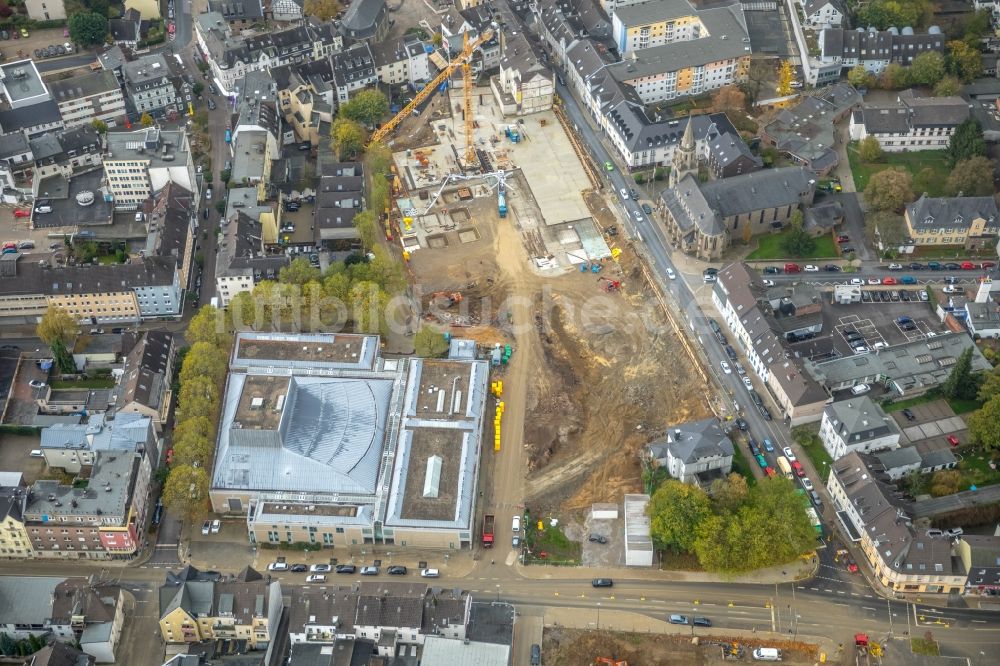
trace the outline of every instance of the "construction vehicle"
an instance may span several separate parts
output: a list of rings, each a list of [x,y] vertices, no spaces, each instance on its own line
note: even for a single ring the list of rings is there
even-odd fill
[[[874,641],[870,641],[868,635],[864,633],[859,633],[855,635],[856,663],[859,666],[871,664],[874,659],[877,664],[883,655],[883,649],[881,645]]]
[[[520,139],[519,130],[514,126],[507,126],[505,129],[505,134],[512,143],[518,143]]]
[[[369,144],[373,144],[381,141],[397,128],[399,124],[433,94],[438,90],[441,85],[447,82],[458,67],[462,66],[471,59],[475,51],[494,36],[494,29],[488,28],[473,42],[466,42],[461,53],[457,56],[430,82],[418,91],[411,101],[407,104],[391,119],[384,124],[370,136]]]
[[[446,308],[461,302],[463,299],[461,292],[450,292],[440,291],[432,294],[431,299],[436,305],[440,299],[446,299],[448,303],[440,303]]]
[[[742,660],[746,651],[743,646],[736,642],[718,643],[722,650],[722,655],[724,660]]]
[[[621,282],[617,280],[613,280],[609,278],[603,276],[598,278],[598,282],[601,283],[604,290],[609,293],[617,292],[621,290]]]
[[[498,213],[500,218],[505,218],[507,213],[505,182],[502,178],[498,183]]]
[[[491,514],[486,514],[483,519],[482,540],[482,544],[484,548],[493,548],[494,536],[495,516]]]
[[[421,215],[428,214],[440,197],[446,187],[450,184],[460,181],[474,180],[480,178],[486,179],[488,183],[494,181],[488,187],[497,187],[498,193],[498,213],[501,218],[505,217],[507,212],[506,197],[506,171],[502,170],[480,174],[470,175],[453,173],[445,175],[438,189],[430,199],[428,204]],[[417,156],[421,155],[418,151]]]
[[[596,658],[594,666],[599,666],[603,665],[612,666],[628,666],[627,661],[621,660],[615,660],[611,658],[603,657]]]

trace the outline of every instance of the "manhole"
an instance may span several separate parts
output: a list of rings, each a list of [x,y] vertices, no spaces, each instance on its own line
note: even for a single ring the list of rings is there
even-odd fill
[[[477,229],[468,229],[458,232],[458,236],[461,243],[468,243],[480,240],[480,235]]]

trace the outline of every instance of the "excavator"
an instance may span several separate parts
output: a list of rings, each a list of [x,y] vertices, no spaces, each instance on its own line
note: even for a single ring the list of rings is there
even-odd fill
[[[596,658],[594,666],[628,666],[627,661],[621,660],[613,660],[612,658],[602,657]]]
[[[609,278],[603,276],[598,278],[598,282],[601,283],[604,290],[609,293],[617,292],[621,290],[621,282],[617,280],[613,280]]]
[[[455,304],[460,303],[463,299],[461,292],[452,292],[441,291],[431,294],[431,302],[440,304],[445,307],[450,307]]]

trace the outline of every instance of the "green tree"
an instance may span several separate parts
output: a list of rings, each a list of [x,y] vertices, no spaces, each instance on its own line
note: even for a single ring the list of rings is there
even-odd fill
[[[897,210],[901,208],[908,202],[913,200],[912,183],[912,178],[908,171],[901,168],[890,168],[876,173],[871,176],[864,192],[864,199],[870,209],[874,211]]]
[[[378,174],[383,174],[387,177],[391,176],[390,168],[393,162],[392,153],[382,142],[370,144],[366,149],[365,158],[365,162],[368,167],[368,173],[373,175]]]
[[[986,146],[980,122],[973,118],[968,118],[959,125],[949,140],[948,156],[952,165],[972,157],[986,155]]]
[[[320,276],[320,271],[312,266],[307,259],[300,258],[294,260],[287,266],[281,268],[279,272],[279,281],[283,283],[301,285],[313,280],[317,280]]]
[[[95,131],[102,135],[107,133],[108,128],[107,124],[103,121],[95,118],[91,123],[91,125]]]
[[[339,118],[334,121],[332,128],[332,147],[338,158],[342,160],[354,157],[363,149],[366,138],[365,129],[358,122],[345,118]]]
[[[916,85],[932,86],[944,76],[945,72],[945,59],[943,55],[936,51],[924,51],[914,58],[909,68],[909,73],[912,83]]]
[[[8,633],[2,632],[0,635],[0,651],[6,656],[15,656],[17,650],[15,642]]]
[[[72,41],[83,46],[103,44],[108,33],[108,25],[107,14],[102,15],[91,12],[82,12],[71,15],[67,24]]]
[[[671,479],[666,481],[654,492],[647,507],[646,512],[650,519],[650,532],[657,547],[661,549],[669,549],[675,552],[688,552],[692,550],[696,539],[698,525],[712,516],[711,503],[707,494],[697,486]]]
[[[984,403],[999,395],[1000,395],[1000,367],[996,367],[985,375],[978,388],[977,399]]]
[[[947,43],[948,51],[947,63],[949,72],[965,82],[969,82],[981,75],[982,71],[982,56],[978,49],[961,40],[954,40]]]
[[[950,196],[989,196],[993,194],[993,183],[994,163],[985,156],[976,156],[957,162],[948,177],[945,189]]]
[[[924,167],[913,177],[913,189],[914,193],[926,193],[934,190],[939,185],[938,180],[938,175],[935,169],[928,167]]]
[[[72,355],[69,351],[64,343],[59,339],[55,339],[50,346],[55,363],[61,372],[65,374],[71,374],[77,371]]]
[[[449,344],[442,333],[434,327],[428,326],[422,326],[414,337],[415,355],[425,358],[440,358],[446,355],[449,349]]]
[[[967,425],[972,441],[990,450],[1000,450],[1000,396],[993,396],[981,408],[970,415],[967,420]]]
[[[43,342],[50,346],[58,340],[68,347],[69,343],[73,341],[79,333],[79,328],[75,319],[64,309],[58,306],[50,305],[36,327],[36,333]]]
[[[204,91],[204,84],[200,81],[196,81],[192,88],[192,92],[196,97],[200,97]]]
[[[869,136],[860,141],[859,146],[859,154],[862,160],[868,163],[878,162],[884,160],[884,153],[878,140],[873,136]]]
[[[180,514],[188,523],[194,524],[206,514],[209,485],[207,472],[205,468],[186,465],[175,465],[167,478],[162,493],[163,504],[173,512]]]
[[[850,84],[856,88],[869,87],[874,83],[874,76],[865,69],[863,65],[858,64],[849,71],[847,77]]]
[[[257,307],[252,292],[240,292],[231,299],[227,309],[230,319],[230,323],[233,328],[239,330],[249,330],[254,329],[257,323]]]
[[[182,386],[189,380],[196,377],[205,377],[209,378],[217,383],[221,383],[225,376],[227,368],[227,353],[207,342],[198,342],[191,346],[184,359],[179,376]]]
[[[737,473],[730,473],[727,477],[714,480],[710,486],[709,493],[717,509],[728,512],[737,510],[749,497],[749,487],[745,477]]]
[[[385,311],[388,300],[387,294],[379,288],[377,284],[367,281],[360,281],[351,286],[350,299],[352,307],[352,319],[356,333],[379,333],[383,331],[385,322]]]
[[[208,377],[196,376],[182,383],[178,398],[178,407],[181,418],[186,419],[200,417],[207,417],[214,420],[218,413],[220,395],[218,384]]]
[[[208,439],[213,440],[216,434],[215,424],[209,419],[203,416],[186,418],[178,422],[175,427],[173,433],[173,442],[175,446],[183,442],[190,440]]]
[[[977,46],[978,40],[983,37],[988,36],[992,31],[992,21],[990,9],[982,9],[966,15],[963,27],[963,39],[972,46]]]
[[[738,520],[735,514],[711,515],[696,527],[693,551],[702,567],[707,571],[736,573],[748,570],[745,566],[744,557],[745,542],[742,523]]]
[[[340,108],[340,116],[371,127],[389,112],[389,102],[383,93],[377,89],[371,88],[360,91]]]
[[[341,9],[340,4],[335,0],[305,0],[303,7],[303,14],[306,16],[313,16],[324,22],[329,21],[335,17]]]
[[[191,466],[206,469],[210,469],[215,446],[214,438],[190,435],[180,440],[175,440],[173,444],[174,451],[173,466]],[[207,417],[196,417],[201,420]]]
[[[958,357],[948,377],[941,387],[941,393],[945,398],[954,399],[973,399],[978,393],[978,383],[972,373],[972,347],[967,347]]]
[[[956,96],[961,93],[963,86],[962,82],[954,76],[948,76],[944,77],[935,84],[933,90],[933,95],[937,97]]]
[[[361,241],[364,248],[370,249],[376,245],[379,235],[379,229],[375,214],[370,210],[365,210],[356,214],[353,220],[353,224],[358,232]]]
[[[928,9],[928,0],[873,0],[857,10],[857,25],[866,26],[874,26],[883,31],[891,26],[917,26]]]
[[[220,310],[210,305],[200,307],[191,319],[185,333],[185,340],[192,345],[199,342],[205,342],[215,347],[222,349],[228,348],[231,339],[230,332],[225,323],[225,318]]]
[[[791,257],[805,257],[810,255],[816,248],[816,240],[806,232],[803,227],[803,213],[798,209],[793,212],[790,222],[790,227],[781,240],[781,248],[784,253]]]
[[[890,210],[877,211],[865,216],[865,225],[866,235],[870,243],[877,246],[880,244],[883,249],[895,248],[902,244],[909,234],[902,216]]]
[[[890,62],[883,71],[879,81],[880,86],[888,90],[896,90],[906,88],[911,85],[911,77],[909,69],[895,62]]]

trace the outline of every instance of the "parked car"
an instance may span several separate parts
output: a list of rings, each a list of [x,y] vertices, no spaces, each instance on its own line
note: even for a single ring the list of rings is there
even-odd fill
[[[887,277],[882,280],[882,284],[885,285],[894,285],[898,284],[896,278],[892,277]]]
[[[877,286],[882,284],[882,280],[879,278],[875,277],[872,277],[868,278],[867,283],[869,285]]]
[[[828,264],[823,267],[824,271],[831,272],[840,272],[841,269],[839,265],[833,264]]]
[[[45,382],[38,380],[30,380],[29,382],[29,386],[33,388],[39,389],[45,387]]]
[[[291,566],[290,571],[293,573],[302,573],[308,571],[307,565],[300,563]]]
[[[337,574],[354,574],[356,571],[356,567],[353,565],[346,564],[336,565],[335,572]]]
[[[268,571],[289,571],[290,565],[283,561],[271,562],[267,567]]]
[[[613,587],[613,580],[609,578],[596,578],[592,580],[592,587]]]
[[[721,368],[725,374],[732,374],[732,372],[731,368],[727,362],[725,361],[721,361],[720,364]]]
[[[764,438],[763,443],[764,450],[770,453],[773,453],[775,449],[769,438]]]
[[[786,263],[784,266],[784,273],[796,273],[801,272],[801,267],[794,263]]]
[[[782,273],[782,268],[775,266],[768,266],[763,269],[763,274],[778,274]]]
[[[961,265],[957,263],[953,262],[949,262],[944,264],[943,266],[945,270],[961,270]]]
[[[201,530],[201,535],[209,535],[211,527],[211,521],[204,521]]]
[[[850,241],[850,237],[846,234],[842,234],[837,236],[837,242],[840,243],[848,242]]]
[[[790,447],[784,447],[782,451],[789,462],[798,460],[793,451]]]
[[[904,417],[909,421],[915,421],[916,418],[913,412],[908,408],[904,408],[901,412]]]
[[[688,624],[688,620],[687,616],[676,614],[671,614],[668,619],[669,623],[673,624],[686,625]]]
[[[314,564],[309,567],[309,571],[313,573],[329,573],[332,569],[331,565],[327,564]]]
[[[221,521],[218,519],[216,519],[211,521],[211,534],[218,534],[221,530]]]
[[[807,265],[802,269],[806,272],[819,272],[819,267],[815,265]]]
[[[769,279],[763,279],[762,282],[763,285],[769,287],[774,287],[776,283],[773,280]]]
[[[607,543],[607,538],[602,535],[591,533],[588,538],[589,541],[594,543],[605,544]]]
[[[734,422],[737,427],[740,431],[746,432],[748,429],[748,425],[745,420],[741,418],[737,418]]]
[[[922,270],[926,267],[921,263],[917,262],[911,262],[911,263],[907,265],[910,270]]]
[[[379,575],[380,570],[378,566],[363,566],[360,571],[360,575],[365,576],[375,576]]]
[[[898,271],[903,269],[902,265],[898,263],[890,263],[888,266],[888,270],[893,271]]]
[[[942,266],[941,266],[940,262],[935,261],[931,261],[927,263],[927,267],[929,270],[936,271],[941,270]]]
[[[434,568],[428,568],[421,570],[420,577],[427,577],[434,578],[439,577],[439,570]]]
[[[320,574],[311,574],[306,577],[305,583],[325,583],[327,579],[326,575]]]
[[[851,388],[851,393],[855,395],[861,395],[870,391],[870,385],[862,383],[856,385]]]
[[[753,388],[752,382],[748,376],[744,376],[742,377],[743,383],[747,389],[752,390]]]
[[[811,481],[808,477],[801,477],[801,483],[807,492],[815,490]]]
[[[964,270],[974,270],[976,267],[974,263],[969,261],[966,261],[961,263],[961,269]]]
[[[960,442],[958,438],[953,434],[949,434],[946,438],[949,444],[953,447],[959,446]]]
[[[402,565],[392,565],[387,568],[387,573],[390,575],[407,575],[407,567]]]

